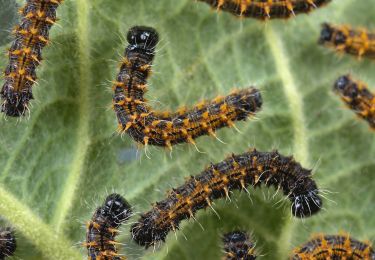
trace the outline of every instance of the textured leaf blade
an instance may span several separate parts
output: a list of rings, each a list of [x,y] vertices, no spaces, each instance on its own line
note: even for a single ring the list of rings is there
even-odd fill
[[[338,98],[331,93],[332,82],[343,73],[352,72],[374,86],[373,65],[370,61],[338,56],[316,45],[320,23],[326,21],[359,25],[374,26],[372,18],[375,8],[367,3],[353,3],[349,0],[337,1],[308,15],[302,15],[292,20],[263,23],[253,20],[239,20],[226,13],[218,15],[204,4],[186,0],[166,0],[155,3],[148,0],[117,0],[109,2],[102,0],[65,1],[59,9],[60,27],[53,27],[51,37],[53,44],[44,50],[45,60],[38,71],[39,85],[35,89],[31,118],[20,122],[10,119],[0,121],[1,192],[12,197],[0,197],[0,213],[17,228],[20,235],[20,248],[16,254],[25,259],[40,259],[40,253],[48,260],[52,252],[66,248],[67,254],[59,257],[68,259],[86,252],[65,246],[84,240],[83,222],[89,219],[95,206],[99,204],[107,192],[114,190],[125,195],[139,212],[150,208],[150,203],[162,199],[167,189],[183,184],[183,177],[198,173],[210,162],[220,162],[229,152],[241,153],[254,146],[261,150],[279,149],[283,154],[292,154],[307,167],[316,167],[314,177],[321,186],[337,193],[327,195],[338,204],[325,201],[326,212],[303,222],[290,218],[288,204],[278,209],[274,204],[281,196],[271,199],[274,191],[263,190],[251,192],[253,203],[243,194],[235,193],[234,202],[218,201],[215,207],[220,219],[210,210],[198,214],[198,221],[206,230],[202,231],[198,223],[185,222],[176,239],[171,233],[166,244],[159,252],[144,251],[131,242],[122,250],[132,256],[145,255],[145,259],[192,259],[217,259],[221,254],[219,234],[231,228],[245,228],[253,231],[267,259],[284,259],[292,247],[305,241],[310,233],[323,231],[332,233],[344,229],[360,239],[374,239],[374,180],[370,177],[374,171],[375,138],[365,123],[355,119],[353,113],[342,107]],[[254,84],[261,89],[264,97],[264,108],[257,120],[238,124],[241,134],[232,129],[222,129],[218,135],[227,145],[205,136],[197,140],[198,147],[206,153],[198,153],[193,146],[182,145],[175,148],[171,156],[157,148],[150,148],[151,159],[145,158],[143,150],[137,151],[130,139],[115,134],[116,127],[115,116],[109,108],[111,103],[110,82],[117,72],[117,61],[125,46],[124,35],[128,28],[136,24],[155,25],[162,38],[156,60],[148,96],[158,108],[175,108],[180,105],[190,105],[201,99],[228,93],[234,86],[239,88]],[[40,223],[35,228],[42,237],[36,242],[22,223],[37,216]],[[44,239],[61,233],[65,242],[57,246],[40,243]],[[29,213],[20,215],[10,207],[13,198],[22,209],[31,209]],[[121,241],[129,241],[128,230],[126,226]],[[10,45],[8,40],[1,43],[4,50]],[[6,65],[6,59],[1,57],[1,64]]]

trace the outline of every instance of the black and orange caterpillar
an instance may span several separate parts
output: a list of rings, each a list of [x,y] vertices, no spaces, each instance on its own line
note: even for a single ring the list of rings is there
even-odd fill
[[[344,75],[337,79],[334,85],[334,91],[339,94],[341,98],[349,108],[355,112],[359,117],[367,121],[371,128],[375,130],[375,95],[368,88],[365,83],[357,80],[352,79],[351,75]]]
[[[229,95],[224,97],[218,97],[213,100],[207,102],[203,102],[190,109],[181,109],[174,113],[166,111],[164,112],[154,111],[147,103],[144,97],[147,87],[147,79],[151,72],[152,63],[155,53],[155,48],[158,42],[158,35],[154,28],[137,26],[130,29],[127,36],[128,43],[117,79],[113,86],[113,107],[116,114],[119,125],[119,131],[128,133],[136,142],[145,145],[163,146],[171,149],[172,145],[180,143],[194,143],[194,139],[203,135],[210,135],[215,136],[215,131],[220,128],[233,126],[235,121],[245,120],[253,115],[261,108],[262,100],[260,92],[254,88],[249,88],[236,91]]]
[[[248,17],[260,19],[262,20],[271,19],[289,18],[302,13],[307,13],[317,8],[325,5],[332,0],[197,0],[207,3],[218,10],[222,10],[233,14],[242,17]]]
[[[15,235],[12,229],[8,227],[6,228],[0,228],[0,260],[2,260],[9,256],[12,256],[14,253],[16,249],[16,242]]]
[[[28,0],[23,8],[19,9],[22,16],[21,23],[14,29],[15,39],[9,50],[9,63],[5,70],[5,82],[1,90],[0,95],[3,100],[0,110],[8,116],[17,117],[24,115],[28,110],[29,101],[33,99],[32,88],[37,79],[36,73],[36,69],[42,60],[42,50],[49,41],[49,34],[50,28],[56,23],[56,10],[63,0]]]
[[[283,193],[292,203],[291,209],[294,216],[301,218],[310,216],[318,212],[322,206],[322,201],[319,195],[319,190],[315,182],[311,177],[311,170],[305,169],[291,157],[287,157],[280,155],[277,151],[269,152],[259,152],[255,150],[239,155],[233,155],[218,164],[212,164],[201,173],[188,179],[185,184],[170,191],[167,198],[154,204],[153,208],[149,211],[141,215],[139,221],[133,225],[131,230],[133,238],[138,244],[147,247],[156,245],[159,241],[164,241],[167,235],[171,230],[175,231],[179,226],[180,222],[185,219],[194,218],[195,213],[199,210],[211,206],[213,200],[225,197],[229,197],[232,190],[247,190],[247,186],[257,187],[264,183],[267,187],[272,186],[283,191]]]
[[[225,256],[224,256],[223,260],[254,260],[258,257],[255,251],[255,244],[253,240],[246,232],[242,231],[234,231],[224,234],[222,240],[223,240]]]
[[[122,223],[130,218],[132,213],[130,204],[119,194],[111,194],[106,199],[103,205],[95,210],[93,217],[87,224],[86,242],[85,245],[88,251],[88,260],[125,260],[126,258],[118,253],[116,246],[118,244],[115,240],[115,238],[118,233],[118,229]]]
[[[338,26],[325,23],[323,23],[319,43],[326,46],[334,48],[338,51],[343,52],[354,55],[360,57],[364,57],[375,58],[375,33],[370,33],[367,29],[351,28],[350,26],[342,25]]]
[[[330,259],[363,260],[375,260],[375,251],[371,246],[369,242],[362,242],[351,237],[347,234],[339,235],[329,235],[321,234],[315,236],[308,242],[293,250],[293,255],[291,256],[291,260],[323,260]]]

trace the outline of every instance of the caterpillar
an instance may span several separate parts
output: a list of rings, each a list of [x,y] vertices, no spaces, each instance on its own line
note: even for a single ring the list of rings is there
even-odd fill
[[[223,259],[228,260],[254,260],[258,257],[255,252],[255,244],[250,236],[246,232],[242,231],[234,231],[224,234],[222,240],[223,240],[225,256]]]
[[[176,112],[162,111],[154,111],[143,97],[147,88],[147,79],[151,72],[152,63],[155,53],[155,48],[158,42],[158,34],[155,29],[149,27],[139,26],[135,26],[128,31],[127,40],[129,44],[126,48],[124,56],[117,79],[113,86],[113,107],[117,117],[120,132],[125,132],[139,144],[161,146],[171,149],[172,145],[185,142],[194,144],[194,139],[203,135],[210,135],[215,136],[215,130],[224,127],[230,127],[234,125],[234,121],[242,121],[252,116],[261,108],[262,102],[262,98],[260,92],[254,88],[249,88],[236,91],[229,95],[224,97],[218,97],[210,101],[201,103],[190,109],[180,109]]]
[[[332,0],[198,0],[206,3],[219,10],[225,11],[241,17],[250,17],[263,20],[270,19],[289,18],[301,13],[307,13],[330,2]]]
[[[306,243],[299,247],[293,250],[292,260],[314,260],[337,259],[358,260],[362,259],[371,260],[375,260],[375,252],[369,243],[365,243],[350,237],[348,234],[342,235],[327,235],[321,234],[316,236]]]
[[[371,128],[375,130],[375,94],[371,93],[367,87],[365,83],[355,80],[349,75],[345,75],[338,78],[334,84],[334,91],[339,94],[341,98],[348,107],[352,110],[361,118],[367,121]]]
[[[2,260],[9,256],[12,256],[14,253],[16,249],[16,242],[15,235],[11,228],[7,227],[8,228],[0,228],[0,260]]]
[[[5,82],[1,90],[0,94],[2,101],[1,110],[5,115],[13,117],[24,116],[29,109],[29,102],[33,99],[32,88],[37,79],[36,73],[36,69],[42,60],[42,50],[49,42],[49,30],[56,21],[56,9],[63,0],[27,0],[25,6],[19,10],[22,16],[21,22],[14,30],[15,39],[12,44],[8,52],[9,62],[5,70]]]
[[[353,28],[344,25],[340,26],[332,25],[325,22],[322,26],[319,42],[322,45],[334,48],[338,51],[344,52],[361,57],[363,56],[371,58],[375,58],[375,34],[369,32],[365,29]]]
[[[237,155],[232,155],[223,161],[217,164],[212,164],[201,173],[188,179],[183,185],[170,191],[166,199],[154,204],[151,210],[141,215],[140,219],[131,228],[132,237],[139,245],[147,247],[156,245],[157,242],[164,241],[169,231],[178,229],[180,222],[185,219],[194,218],[195,213],[199,210],[212,205],[212,200],[230,196],[230,192],[234,190],[243,190],[247,191],[247,187],[251,186],[255,188],[263,184],[268,187],[273,186],[283,191],[283,193],[292,203],[291,209],[294,216],[301,218],[310,216],[318,212],[322,206],[322,202],[317,185],[311,177],[311,170],[305,169],[291,157],[287,157],[280,155],[277,151],[269,152],[259,152],[255,149],[243,154]]]
[[[87,224],[86,241],[85,245],[88,251],[88,260],[125,260],[126,258],[120,255],[117,250],[115,238],[118,233],[118,229],[122,223],[130,218],[132,213],[130,204],[119,194],[110,194],[105,200],[102,206],[96,209],[91,220]]]

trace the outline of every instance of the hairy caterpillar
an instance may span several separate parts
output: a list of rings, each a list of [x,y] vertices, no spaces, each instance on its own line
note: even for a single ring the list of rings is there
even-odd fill
[[[153,28],[140,26],[137,26],[130,29],[127,36],[127,40],[129,44],[126,48],[124,58],[121,64],[120,72],[113,87],[114,92],[113,101],[113,105],[119,125],[119,131],[128,133],[135,141],[144,145],[148,144],[170,148],[174,145],[180,143],[194,143],[194,139],[203,135],[215,135],[215,130],[220,128],[233,126],[235,121],[245,120],[253,115],[261,108],[262,100],[260,92],[254,88],[249,88],[237,91],[225,97],[218,97],[213,100],[207,102],[203,102],[188,110],[182,109],[175,113],[154,111],[146,102],[143,96],[146,91],[147,79],[151,72],[152,63],[155,53],[155,48],[158,41],[158,34]]]
[[[212,200],[230,196],[231,190],[247,190],[246,187],[251,186],[255,188],[263,184],[268,187],[273,186],[283,191],[283,193],[292,203],[291,209],[293,215],[300,218],[308,217],[318,212],[322,206],[322,202],[317,185],[311,177],[311,170],[304,169],[300,164],[294,161],[293,157],[287,157],[280,155],[277,151],[269,152],[259,152],[255,150],[239,155],[233,155],[218,164],[212,164],[199,175],[193,176],[189,179],[181,186],[170,191],[166,199],[156,203],[151,210],[141,215],[139,221],[133,225],[131,230],[133,238],[138,244],[148,247],[154,245],[160,241],[164,241],[169,231],[178,229],[180,222],[185,219],[194,218],[195,213],[199,210],[211,205]]]
[[[322,27],[319,43],[326,46],[335,48],[338,51],[342,51],[354,55],[361,57],[364,56],[372,58],[375,58],[375,33],[370,33],[365,29],[350,28],[349,26],[337,26],[324,23]]]
[[[118,229],[120,225],[131,217],[132,212],[129,204],[120,194],[111,194],[106,199],[103,205],[95,210],[93,217],[87,224],[87,228],[86,241],[85,245],[88,251],[88,260],[123,260],[126,258],[119,255],[116,246],[115,238],[118,233]]]
[[[303,13],[307,13],[330,2],[332,0],[197,0],[200,1],[205,2],[217,9],[232,13],[234,15],[245,17],[250,17],[259,19],[263,20],[268,19],[289,18],[298,14]]]
[[[12,256],[14,253],[16,249],[16,241],[14,233],[11,229],[12,228],[6,227],[8,228],[0,228],[0,260],[2,260],[9,256]]]
[[[339,94],[341,98],[351,110],[352,110],[361,118],[367,121],[371,128],[375,130],[375,95],[367,88],[366,84],[360,81],[353,80],[350,75],[344,75],[337,79],[334,85],[334,91]]]
[[[316,260],[335,259],[358,260],[362,259],[371,260],[375,260],[375,252],[369,243],[365,243],[352,238],[348,235],[326,235],[322,234],[316,236],[312,239],[306,243],[299,247],[293,250],[293,256],[290,258],[293,260]]]
[[[56,21],[56,10],[58,6],[64,0],[28,0],[25,5],[20,11],[22,18],[21,23],[14,29],[15,39],[9,50],[9,63],[5,70],[5,82],[0,93],[3,102],[0,109],[8,116],[17,117],[24,115],[28,110],[29,101],[33,98],[32,91],[32,87],[37,78],[36,73],[36,69],[42,60],[42,50],[49,41],[49,30]]]
[[[255,244],[250,236],[246,232],[240,231],[233,231],[223,235],[223,239],[225,256],[224,259],[227,260],[254,260],[258,257],[255,252]]]

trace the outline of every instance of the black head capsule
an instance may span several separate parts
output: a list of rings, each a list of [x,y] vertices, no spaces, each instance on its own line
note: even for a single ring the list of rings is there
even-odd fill
[[[336,81],[334,85],[334,91],[335,91],[346,97],[352,98],[356,98],[359,94],[359,90],[357,84],[351,80],[351,79],[349,75],[345,75],[340,77],[336,80]]]
[[[319,190],[315,182],[310,178],[301,178],[293,185],[295,185],[291,192],[289,198],[292,203],[291,210],[292,208],[292,213],[295,217],[302,218],[309,217],[319,212],[322,207],[322,200],[319,194]]]
[[[27,109],[24,105],[19,103],[17,104],[12,103],[7,100],[1,106],[1,112],[4,112],[6,116],[15,117],[19,117],[25,114],[27,110]]]
[[[243,105],[243,109],[246,111],[252,112],[256,112],[258,110],[262,107],[263,101],[262,96],[259,90],[253,89],[251,94],[245,101]]]
[[[334,31],[332,27],[327,23],[323,23],[322,25],[322,29],[321,31],[319,40],[319,44],[323,44],[327,42],[330,42],[332,38]]]
[[[26,114],[28,110],[28,104],[31,99],[33,99],[32,93],[31,92],[31,88],[29,88],[29,90],[24,91],[20,93],[14,91],[11,82],[6,82],[3,87],[3,88],[0,93],[0,95],[3,100],[3,102],[1,106],[1,112],[3,112],[8,116],[14,117],[18,117]]]
[[[102,207],[101,208],[101,214],[104,216],[108,217],[108,218],[113,224],[118,225],[127,220],[131,217],[132,213],[130,204],[120,195],[115,193],[114,194],[110,194],[106,199]]]
[[[234,231],[223,235],[224,250],[227,256],[222,259],[229,260],[241,259],[246,260],[255,260],[257,257],[255,253],[255,245],[252,241],[251,237],[245,232],[241,231]]]
[[[319,40],[318,42],[321,44],[331,44],[335,46],[338,46],[345,45],[347,40],[347,37],[342,29],[335,27],[332,26],[327,23],[323,23],[325,24],[322,24],[322,28]]]
[[[155,228],[154,216],[151,214],[146,214],[141,216],[141,221],[133,225],[131,229],[131,233],[134,241],[141,246],[145,246],[146,249],[150,247],[154,247],[160,242],[164,242],[168,234],[172,227],[162,228]]]
[[[248,239],[247,234],[245,232],[239,231],[235,231],[228,233],[223,236],[223,240],[224,244],[231,243],[235,243],[244,241]]]
[[[154,50],[159,40],[159,37],[157,32],[154,28],[150,27],[142,26],[135,26],[130,29],[127,35],[127,42],[135,48],[139,48],[147,50]]]
[[[306,194],[302,194],[297,196],[293,198],[292,210],[292,214],[296,217],[301,218],[309,217],[319,212],[322,207],[322,201],[319,195],[317,190],[313,190],[315,191],[310,191]]]
[[[348,75],[344,75],[344,76],[339,77],[336,81],[334,85],[334,90],[339,92],[343,92],[349,85],[351,81]]]
[[[11,228],[7,227],[8,228],[0,228],[0,259],[4,259],[9,256],[11,256],[13,255],[15,251],[17,246],[16,242],[15,235]]]

